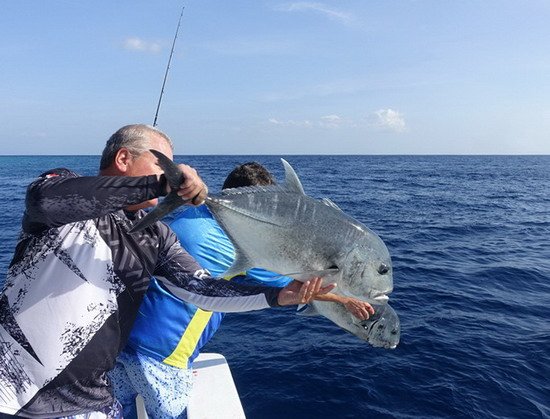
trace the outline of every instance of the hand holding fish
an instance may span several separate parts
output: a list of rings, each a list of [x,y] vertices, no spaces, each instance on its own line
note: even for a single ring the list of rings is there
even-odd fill
[[[344,297],[346,301],[342,303],[350,313],[356,317],[361,320],[367,320],[370,316],[374,314],[375,312],[372,306],[368,303],[364,301],[355,298],[349,297]]]
[[[185,200],[189,200],[191,204],[198,206],[203,204],[208,193],[208,189],[194,168],[184,164],[179,164],[178,167],[181,171],[183,175],[183,180],[176,194]]]
[[[341,304],[345,307],[347,311],[360,320],[366,320],[375,313],[374,309],[369,303],[356,298],[330,293],[326,293],[328,294],[319,295],[314,299],[318,301],[333,302]]]
[[[280,291],[278,298],[278,302],[281,306],[302,304],[306,304],[318,296],[328,293],[335,288],[336,284],[330,284],[322,288],[322,278],[314,278],[303,283],[295,280],[291,282]]]
[[[136,223],[130,230],[130,233],[134,233],[144,229],[157,221],[175,209],[185,204],[198,206],[203,204],[208,194],[208,189],[200,177],[195,169],[187,165],[181,164],[177,165],[172,160],[162,153],[154,149],[149,150],[157,159],[157,164],[163,171],[167,181],[167,195],[159,205]]]

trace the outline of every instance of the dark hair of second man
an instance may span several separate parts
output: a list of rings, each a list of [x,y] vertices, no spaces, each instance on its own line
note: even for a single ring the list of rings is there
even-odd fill
[[[223,185],[222,189],[236,188],[241,187],[271,185],[275,184],[275,180],[269,171],[262,165],[256,162],[249,162],[238,166],[228,175]]]

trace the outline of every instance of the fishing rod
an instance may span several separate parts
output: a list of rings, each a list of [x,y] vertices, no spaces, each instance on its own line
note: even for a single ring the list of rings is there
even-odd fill
[[[158,115],[163,96],[164,91],[170,66],[174,51],[177,38],[181,23],[185,7],[185,3],[182,7],[181,14],[180,14],[177,27],[173,41],[171,50],[164,77],[159,98],[153,123],[153,127],[156,127],[157,123]]]

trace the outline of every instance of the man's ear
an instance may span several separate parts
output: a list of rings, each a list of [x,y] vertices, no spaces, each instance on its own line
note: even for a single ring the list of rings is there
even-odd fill
[[[118,150],[115,156],[114,162],[113,162],[117,170],[122,173],[127,173],[130,164],[133,159],[132,155],[128,149],[123,147]]]

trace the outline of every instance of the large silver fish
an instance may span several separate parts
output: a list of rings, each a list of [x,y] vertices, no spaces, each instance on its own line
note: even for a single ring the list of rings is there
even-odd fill
[[[242,272],[256,266],[302,280],[317,276],[325,277],[327,282],[337,282],[337,288],[333,292],[371,302],[376,312],[366,321],[360,321],[347,311],[343,305],[331,302],[314,301],[302,314],[309,315],[320,314],[362,339],[376,347],[395,348],[400,340],[400,321],[395,311],[387,304],[388,294],[393,290],[393,280],[391,259],[387,247],[375,233],[359,222],[347,215],[328,199],[317,200],[305,195],[302,185],[292,167],[282,159],[285,170],[285,183],[281,186],[250,187],[224,190],[221,194],[207,197],[206,204],[232,241],[236,252],[236,260],[226,274]]]

